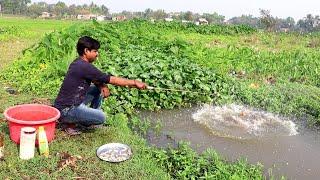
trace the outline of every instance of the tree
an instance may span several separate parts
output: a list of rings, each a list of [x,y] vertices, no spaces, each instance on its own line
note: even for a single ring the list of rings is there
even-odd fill
[[[285,29],[287,30],[285,31],[290,30],[294,30],[295,24],[295,22],[293,18],[291,17],[287,17],[286,19],[276,18],[276,29],[280,30]]]
[[[31,3],[31,0],[1,0],[0,3],[2,8],[2,12],[10,14],[25,14],[27,11],[27,4]]]
[[[249,26],[257,28],[259,25],[259,19],[255,17],[254,17],[251,15],[243,15],[239,17],[234,17],[228,20],[229,25],[230,24],[241,25],[249,25]]]
[[[133,18],[133,13],[130,11],[124,11],[126,10],[122,11],[119,15],[122,15],[126,17],[126,19],[129,19]]]
[[[269,31],[271,31],[275,28],[276,22],[275,18],[270,15],[270,11],[268,10],[266,10],[260,9],[260,15],[261,13],[260,21],[263,26]]]
[[[152,17],[153,11],[153,10],[149,8],[145,10],[144,13],[144,18],[149,19]]]
[[[317,16],[313,17],[312,14],[308,14],[304,19],[298,21],[297,25],[300,30],[306,32],[310,32],[315,31],[320,29],[320,20],[319,16]]]
[[[74,4],[73,4],[69,6],[68,9],[68,13],[73,16],[75,17],[78,13],[77,8],[78,7]]]
[[[159,9],[159,10],[154,11],[152,17],[155,19],[160,20],[158,19],[163,19],[167,17],[167,15],[164,10]]]
[[[225,16],[219,15],[218,13],[214,12],[213,14],[205,13],[201,16],[204,18],[208,21],[209,24],[213,23],[214,24],[223,24],[225,19]]]
[[[190,11],[187,11],[184,15],[184,19],[188,21],[193,21],[194,20],[193,15],[194,14]]]
[[[178,12],[180,13],[174,13],[172,16],[173,19],[178,20],[184,20],[184,13],[182,12]]]
[[[48,11],[48,6],[47,4],[43,2],[38,2],[40,3],[34,3],[29,6],[28,6],[27,10],[27,14],[32,17],[38,17],[43,13],[41,12]]]
[[[284,22],[284,27],[291,29],[294,29],[295,23],[295,22],[294,18],[290,17],[287,17],[285,21]]]
[[[55,5],[53,10],[54,12],[54,14],[61,18],[62,17],[66,15],[68,11],[68,9],[67,5],[63,2],[60,1],[56,4]]]
[[[91,13],[96,14],[100,13],[101,10],[98,5],[97,5],[92,2],[91,3],[89,6],[89,9]]]
[[[19,14],[26,14],[27,10],[27,6],[30,2],[31,4],[31,0],[18,0],[17,3],[18,1],[18,6]]]
[[[108,16],[109,14],[109,9],[104,5],[102,5],[101,8],[101,12],[103,15]]]

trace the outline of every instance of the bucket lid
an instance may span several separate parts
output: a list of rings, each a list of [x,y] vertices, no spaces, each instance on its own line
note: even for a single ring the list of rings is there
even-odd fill
[[[25,133],[33,133],[37,130],[35,128],[31,127],[25,127],[21,128],[21,131]]]

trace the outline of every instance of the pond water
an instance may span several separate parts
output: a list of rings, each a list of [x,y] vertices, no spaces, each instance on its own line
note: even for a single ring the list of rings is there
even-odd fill
[[[235,161],[240,158],[245,158],[251,163],[255,164],[259,162],[264,165],[265,173],[266,177],[272,169],[272,173],[277,179],[283,175],[290,179],[319,179],[320,175],[320,133],[306,128],[301,124],[297,125],[294,123],[302,121],[294,120],[251,108],[237,105],[216,106],[208,105],[195,107],[171,110],[164,110],[157,112],[143,111],[138,114],[143,119],[147,119],[154,123],[162,123],[161,136],[156,136],[152,132],[147,138],[150,143],[159,147],[165,147],[171,144],[182,140],[190,142],[192,147],[200,153],[209,148],[211,148],[215,150],[229,161]]]

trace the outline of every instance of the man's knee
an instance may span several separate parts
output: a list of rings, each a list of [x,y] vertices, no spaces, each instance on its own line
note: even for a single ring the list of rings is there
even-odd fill
[[[98,115],[96,119],[96,123],[99,124],[103,124],[105,122],[106,118],[106,117],[103,111],[101,111]]]

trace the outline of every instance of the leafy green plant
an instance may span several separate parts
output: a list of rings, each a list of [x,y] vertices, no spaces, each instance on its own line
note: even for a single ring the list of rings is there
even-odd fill
[[[4,80],[16,79],[12,83],[22,91],[55,96],[62,80],[66,72],[68,64],[75,56],[75,50],[74,46],[78,38],[84,35],[88,35],[98,39],[101,43],[100,59],[95,64],[104,71],[114,75],[135,79],[139,79],[154,87],[180,89],[190,91],[196,91],[202,93],[189,93],[154,91],[138,91],[135,89],[125,89],[118,87],[111,87],[111,92],[116,98],[109,98],[105,104],[111,106],[105,108],[107,112],[113,114],[119,112],[131,113],[134,107],[146,109],[171,108],[184,105],[190,103],[215,101],[218,102],[222,99],[221,96],[228,97],[228,85],[227,80],[216,74],[214,70],[201,67],[194,63],[190,63],[190,60],[183,56],[179,51],[186,48],[188,43],[180,39],[175,39],[171,41],[160,41],[152,36],[158,36],[164,32],[157,31],[158,26],[152,27],[152,24],[142,21],[132,21],[125,23],[119,23],[103,24],[95,23],[91,24],[92,27],[84,25],[70,27],[64,31],[48,34],[37,46],[25,51],[24,58],[16,62],[2,73]],[[141,28],[137,30],[137,26]]]
[[[202,154],[198,154],[190,148],[188,144],[181,142],[177,148],[170,148],[166,150],[153,150],[151,155],[161,166],[166,168],[171,176],[175,179],[262,179],[262,166],[258,164],[257,166],[250,165],[244,160],[240,160],[235,163],[228,163],[219,156],[216,152],[212,150],[208,150]]]

